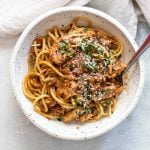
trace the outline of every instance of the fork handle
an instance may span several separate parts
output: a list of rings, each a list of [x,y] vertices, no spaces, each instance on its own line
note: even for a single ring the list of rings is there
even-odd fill
[[[150,46],[150,33],[149,33],[144,42],[140,47],[136,53],[134,55],[128,63],[127,67],[124,72],[125,74],[129,69],[136,61]]]

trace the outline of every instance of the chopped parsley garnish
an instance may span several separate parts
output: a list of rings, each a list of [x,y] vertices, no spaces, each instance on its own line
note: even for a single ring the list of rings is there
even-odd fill
[[[81,99],[77,99],[76,103],[78,104],[76,105],[83,106],[83,101]]]
[[[80,49],[81,49],[84,54],[85,52],[85,61],[83,62],[83,66],[87,68],[89,72],[90,71],[96,71],[97,67],[97,63],[96,63],[94,58],[92,58],[92,55],[91,55],[95,49],[96,51],[97,49],[94,45],[90,43],[86,40],[85,39],[83,40],[82,41],[80,45]],[[100,52],[100,49],[99,50]]]
[[[104,53],[104,49],[100,47],[99,47],[97,48],[96,49],[98,54],[103,55]]]
[[[101,100],[102,98],[107,92],[106,90],[99,90],[95,92],[95,94],[98,100]]]
[[[91,53],[95,48],[95,46],[87,41],[87,40],[84,39],[84,41],[83,39],[80,45],[81,50],[87,54]]]
[[[61,50],[65,50],[69,48],[68,43],[64,41],[62,41],[61,40],[60,45]]]
[[[87,82],[84,86],[87,90],[91,90],[91,86],[89,81],[87,81]]]
[[[73,96],[71,101],[73,106],[75,107],[79,106],[83,106],[83,102],[82,99],[76,97],[78,96],[75,95]]]
[[[63,41],[61,41],[60,44],[61,53],[62,55],[66,54],[66,55],[71,57],[72,56],[75,54],[69,50],[69,46],[67,42]]]
[[[61,49],[61,53],[62,55],[70,53],[71,52],[65,49]]]
[[[80,45],[80,49],[85,53],[91,55],[91,54],[95,49],[96,51],[99,55],[104,55],[104,48],[100,47],[98,47],[89,42],[85,39],[83,39]]]
[[[92,99],[92,93],[88,93],[87,95],[87,99],[90,100]]]
[[[110,99],[106,99],[105,102],[106,106],[109,106],[111,104]]]
[[[107,94],[111,93],[113,91],[109,89],[106,90],[100,90],[95,92],[95,96],[96,96],[98,100],[101,100],[104,95]],[[108,100],[109,102],[109,99]]]
[[[91,60],[91,56],[88,54],[85,55],[86,60]]]
[[[93,60],[95,59],[92,59],[90,55],[85,55],[86,60],[84,61],[83,66],[85,67],[90,71],[95,71],[97,63]]]
[[[87,114],[91,113],[92,110],[89,108],[85,108],[85,113]]]
[[[107,57],[103,59],[104,66],[107,66],[111,64],[111,62],[110,58]]]
[[[96,63],[93,61],[94,62],[85,63],[84,61],[84,66],[90,71],[94,71],[96,67]]]
[[[88,100],[91,100],[92,99],[92,95],[91,86],[89,82],[89,80],[84,86],[84,90],[83,97]]]
[[[95,94],[99,101],[100,100],[101,100],[103,95],[102,91],[96,91],[96,93]]]

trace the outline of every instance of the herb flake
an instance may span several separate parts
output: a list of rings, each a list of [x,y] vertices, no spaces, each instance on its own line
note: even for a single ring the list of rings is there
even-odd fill
[[[87,54],[91,53],[94,49],[96,49],[94,45],[90,43],[86,40],[85,39],[83,40],[82,41],[80,45],[81,50]]]
[[[110,99],[106,99],[105,102],[106,106],[109,106],[111,104]]]
[[[61,53],[62,55],[66,54],[66,55],[71,57],[75,54],[69,50],[69,46],[67,42],[63,41],[61,41],[60,44]]]

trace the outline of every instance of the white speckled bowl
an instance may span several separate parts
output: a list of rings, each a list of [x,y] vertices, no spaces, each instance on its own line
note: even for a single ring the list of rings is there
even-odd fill
[[[102,29],[113,34],[118,37],[122,40],[124,44],[124,48],[123,61],[127,63],[137,49],[137,45],[131,36],[125,28],[121,24],[111,17],[104,13],[94,9],[83,7],[64,7],[50,11],[42,15],[33,21],[24,31],[20,37],[14,49],[11,60],[10,76],[12,87],[18,102],[23,111],[27,117],[31,120],[33,124],[47,133],[53,136],[65,139],[80,140],[92,138],[100,135],[107,132],[123,121],[131,112],[136,104],[142,91],[144,79],[143,65],[139,61],[130,71],[130,76],[128,84],[128,90],[126,93],[125,91],[120,95],[117,107],[115,112],[110,117],[104,118],[94,123],[87,123],[82,125],[72,124],[65,124],[62,122],[49,120],[41,116],[34,111],[31,103],[24,95],[22,91],[22,80],[27,71],[27,59],[31,44],[33,40],[37,35],[41,35],[45,34],[48,28],[55,26],[68,25],[72,20],[76,16],[85,16],[91,19],[94,27],[97,27]]]

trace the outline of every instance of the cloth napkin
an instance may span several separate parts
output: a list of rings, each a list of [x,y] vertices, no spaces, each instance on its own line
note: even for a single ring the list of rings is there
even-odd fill
[[[0,37],[8,38],[16,35],[20,34],[27,25],[35,18],[45,12],[49,10],[51,10],[58,7],[67,6],[73,6],[75,5],[80,6],[84,5],[90,1],[91,0],[0,0]],[[150,4],[150,0],[93,0],[86,6],[91,7],[92,7],[105,12],[113,17],[123,24],[128,30],[135,39],[137,29],[138,19],[142,20],[142,21],[146,19],[146,20],[150,25],[150,7],[149,9]]]
[[[91,0],[0,0],[0,37],[4,37],[6,38],[14,36],[20,34],[27,25],[34,19],[40,15],[45,12],[59,7],[66,6],[82,6],[88,3]]]
[[[150,26],[150,0],[93,0],[92,2],[91,0],[90,7],[92,7],[98,9],[102,11],[103,11],[116,19],[124,25],[134,38],[135,38],[137,29],[138,20],[143,21],[147,21],[149,24]]]

